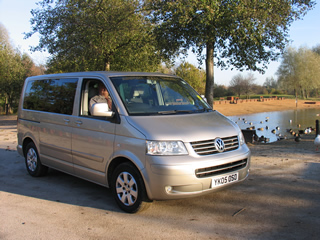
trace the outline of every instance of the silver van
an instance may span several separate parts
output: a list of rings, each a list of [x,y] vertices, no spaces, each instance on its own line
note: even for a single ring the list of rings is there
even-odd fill
[[[21,96],[18,113],[18,152],[25,157],[26,168],[30,175],[36,177],[44,175],[52,168],[90,181],[111,188],[116,202],[122,210],[132,213],[141,209],[153,200],[177,199],[197,196],[215,191],[242,181],[248,177],[250,162],[250,151],[246,145],[241,131],[237,125],[210,107],[202,97],[182,79],[176,76],[154,73],[104,72],[80,72],[30,77],[26,79]]]

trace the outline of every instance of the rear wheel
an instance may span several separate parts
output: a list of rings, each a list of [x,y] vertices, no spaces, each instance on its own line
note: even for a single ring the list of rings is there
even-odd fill
[[[25,159],[26,167],[28,172],[31,176],[36,177],[42,176],[46,174],[48,170],[48,167],[42,165],[39,157],[37,149],[34,143],[32,142],[30,142],[27,146],[25,152]]]
[[[132,164],[128,163],[122,163],[116,168],[112,176],[112,182],[111,184],[114,197],[116,202],[120,208],[126,212],[130,213],[134,213],[145,209],[151,204],[144,201],[148,200],[146,196],[145,186],[144,185],[143,180],[138,171]]]

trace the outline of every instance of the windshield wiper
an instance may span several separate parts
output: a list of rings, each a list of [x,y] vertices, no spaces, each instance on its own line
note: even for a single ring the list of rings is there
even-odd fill
[[[176,110],[171,110],[167,111],[160,111],[156,113],[160,114],[164,114],[162,115],[171,114],[176,114],[177,113]]]
[[[202,108],[204,109],[200,109],[193,111],[196,112],[208,112],[212,110],[208,108]]]
[[[193,110],[176,110],[176,113],[192,113],[195,111]]]
[[[184,113],[191,113],[195,111],[191,110],[169,110],[167,111],[159,111],[158,114],[163,114],[163,115],[167,114],[171,114]]]

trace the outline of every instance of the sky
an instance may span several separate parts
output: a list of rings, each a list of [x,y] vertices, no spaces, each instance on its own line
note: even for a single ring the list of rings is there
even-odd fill
[[[0,21],[8,31],[12,45],[17,48],[23,53],[27,53],[33,59],[36,64],[45,64],[49,55],[45,52],[30,52],[30,46],[38,46],[39,35],[35,35],[28,39],[24,39],[24,33],[31,32],[31,27],[30,20],[32,16],[30,12],[33,9],[37,8],[36,4],[39,0],[0,0]],[[317,3],[314,9],[308,12],[306,16],[301,20],[296,21],[291,25],[289,33],[291,42],[290,46],[294,47],[297,49],[301,47],[311,48],[320,45],[320,26],[319,22],[320,18],[320,0],[316,0]],[[245,71],[241,72],[233,70],[221,70],[217,68],[214,69],[215,73],[215,83],[228,86],[231,79],[239,73],[245,76],[250,73],[254,74],[255,78],[255,83],[261,85],[263,84],[267,77],[273,77],[277,80],[276,72],[280,64],[280,61],[270,63],[264,75],[257,72],[249,72]],[[190,53],[186,60],[198,67],[197,57]]]

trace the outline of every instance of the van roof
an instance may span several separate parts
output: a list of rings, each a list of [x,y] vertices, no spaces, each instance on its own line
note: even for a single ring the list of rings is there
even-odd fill
[[[107,71],[90,71],[88,72],[77,72],[63,73],[51,74],[41,75],[29,77],[35,80],[37,79],[50,78],[72,77],[99,77],[97,76],[103,77],[107,77],[126,76],[157,76],[176,77],[178,76],[166,74],[153,72],[127,72]]]

